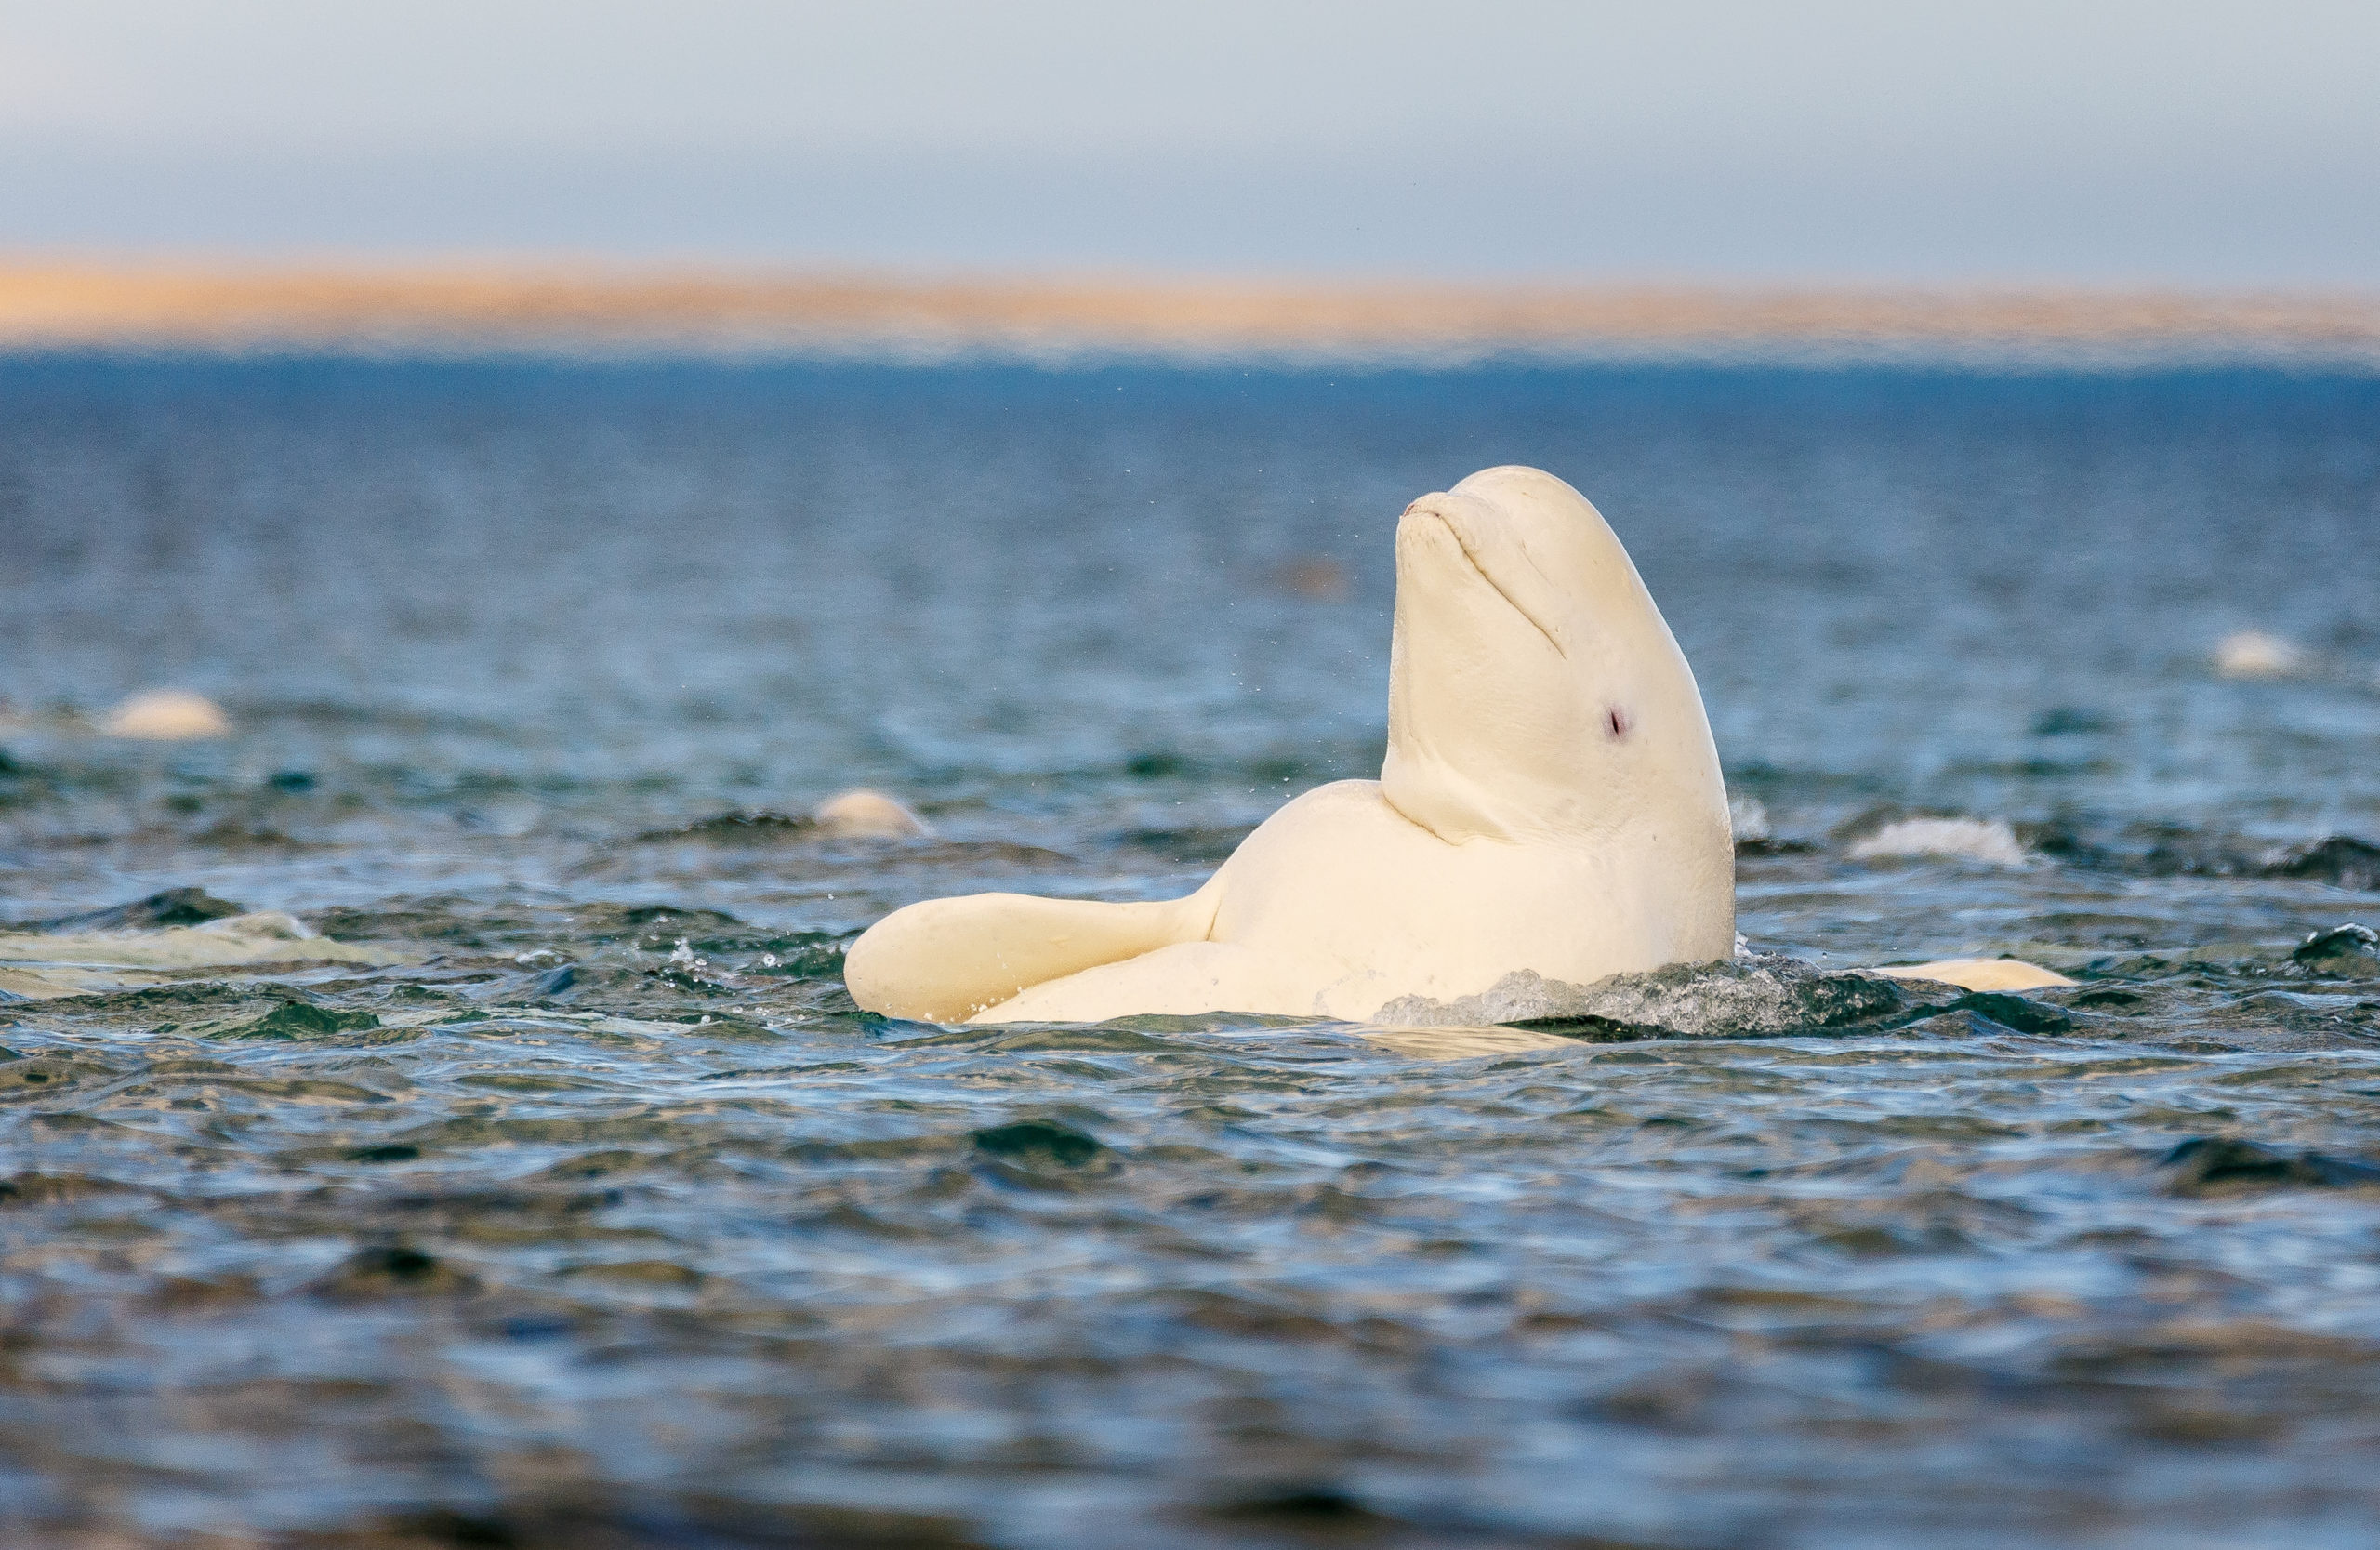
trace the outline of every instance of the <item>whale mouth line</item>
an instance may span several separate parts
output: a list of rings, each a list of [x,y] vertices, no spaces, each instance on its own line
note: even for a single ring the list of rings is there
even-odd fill
[[[1562,643],[1536,615],[1517,600],[1484,564],[1458,526],[1441,513],[1426,510],[1422,513],[1438,521],[1454,539],[1466,563],[1516,613],[1537,629],[1557,655],[1567,661],[1568,654]]]

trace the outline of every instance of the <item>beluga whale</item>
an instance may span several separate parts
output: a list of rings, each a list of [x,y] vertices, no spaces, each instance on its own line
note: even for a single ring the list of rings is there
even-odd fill
[[[1620,539],[1593,506],[1562,479],[1530,467],[1490,468],[1410,503],[1397,523],[1386,756],[1378,780],[1340,780],[1295,797],[1256,828],[1201,888],[1178,900],[1121,903],[991,893],[915,903],[878,921],[848,950],[845,984],[864,1011],[939,1023],[1093,1022],[1137,1014],[1257,1013],[1362,1022],[1408,997],[1441,1002],[1479,995],[1516,970],[1581,986],[1618,974],[1729,958],[1736,949],[1733,848],[1728,804],[1715,746],[1692,670]]]

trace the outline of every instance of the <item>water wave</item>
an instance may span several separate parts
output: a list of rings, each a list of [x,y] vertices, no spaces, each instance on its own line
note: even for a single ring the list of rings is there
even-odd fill
[[[1614,975],[1585,987],[1545,977],[1530,970],[1514,971],[1478,995],[1442,1001],[1421,997],[1403,997],[1383,1006],[1373,1020],[1385,1025],[1421,1027],[1502,1025],[1561,1029],[1583,1038],[1718,1038],[1769,1037],[1884,1027],[1962,999],[1957,990],[1858,970],[1829,970],[1783,955],[1749,954],[1727,961],[1673,965],[1646,973]]]

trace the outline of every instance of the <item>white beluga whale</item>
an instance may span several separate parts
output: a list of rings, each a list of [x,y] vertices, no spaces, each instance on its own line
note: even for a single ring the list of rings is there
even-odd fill
[[[100,724],[99,730],[107,735],[130,739],[170,741],[221,738],[232,732],[229,718],[211,700],[189,691],[166,689],[139,693],[118,705]]]
[[[1728,806],[1714,745],[1690,669],[1620,543],[1591,504],[1560,480],[1533,469],[1490,469],[1411,504],[1398,523],[1387,754],[1380,780],[1329,784],[1293,800],[1253,832],[1204,887],[1178,901],[1119,904],[992,894],[923,902],[886,917],[853,946],[845,970],[852,995],[866,1009],[928,1020],[1100,1020],[1130,1013],[1229,1012],[1364,1019],[1398,998],[1474,995],[1517,968],[1580,984],[1626,971],[1728,956],[1735,942]]]
[[[1489,468],[1408,507],[1398,525],[1387,750],[1380,779],[1330,783],[1290,801],[1251,833],[1203,887],[1179,900],[1117,903],[990,894],[919,902],[881,919],[849,949],[845,984],[863,1010],[935,1022],[1091,1022],[1135,1014],[1256,1013],[1368,1021],[1392,1001],[1475,997],[1517,970],[1580,986],[1618,974],[1730,958],[1736,947],[1730,809],[1712,737],[1692,671],[1623,547],[1596,509],[1561,479],[1531,468]]]
[[[888,839],[925,837],[933,831],[917,813],[896,798],[869,788],[857,788],[845,790],[824,801],[813,810],[811,820],[818,830],[831,839]]]

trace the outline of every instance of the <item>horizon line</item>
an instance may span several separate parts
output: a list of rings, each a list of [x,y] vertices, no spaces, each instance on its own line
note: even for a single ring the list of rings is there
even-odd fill
[[[1111,267],[999,271],[656,259],[532,253],[364,258],[349,255],[77,254],[0,251],[0,352],[117,352],[780,356],[889,359],[1146,357],[1461,361],[1504,355],[1575,358],[1775,356],[2264,361],[2380,366],[2380,287],[1699,279],[1611,276],[1474,281],[1347,274],[1184,274]]]

